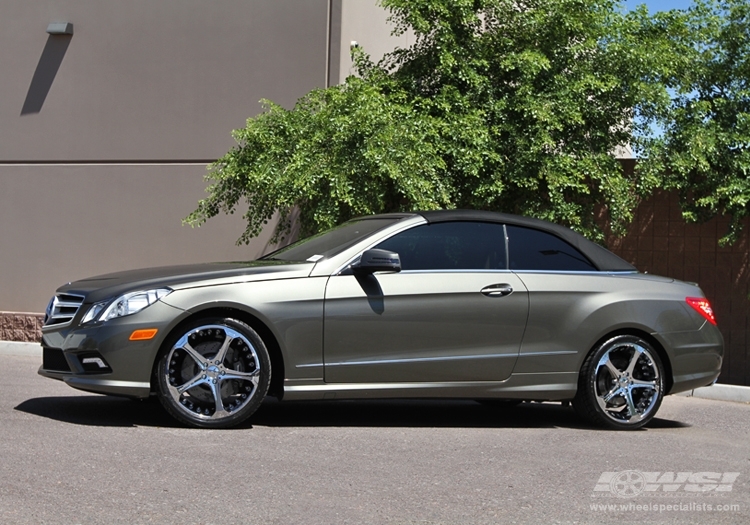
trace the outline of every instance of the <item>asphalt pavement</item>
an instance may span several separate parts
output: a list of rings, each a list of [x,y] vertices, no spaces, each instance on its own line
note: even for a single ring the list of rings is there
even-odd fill
[[[503,410],[468,401],[351,401],[281,403],[268,400],[245,427],[231,430],[202,430],[179,427],[158,405],[83,393],[37,375],[38,357],[4,355],[0,388],[0,524],[388,524],[431,525],[530,523],[750,523],[750,404],[672,396],[666,399],[656,419],[645,429],[629,433],[594,429],[577,418],[572,409],[556,404],[527,404]]]

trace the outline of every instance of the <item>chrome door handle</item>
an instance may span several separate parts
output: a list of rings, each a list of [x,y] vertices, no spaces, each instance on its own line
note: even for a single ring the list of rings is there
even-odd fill
[[[512,285],[505,283],[500,284],[495,284],[487,286],[481,290],[481,293],[487,296],[493,297],[510,295],[513,291]]]

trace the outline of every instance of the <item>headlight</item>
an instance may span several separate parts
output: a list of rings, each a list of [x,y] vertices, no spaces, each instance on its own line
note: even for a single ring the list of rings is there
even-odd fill
[[[162,288],[158,289],[133,292],[123,295],[111,302],[107,301],[93,304],[80,323],[84,324],[93,321],[106,321],[115,318],[134,314],[142,310],[169,294],[172,290],[168,288]]]

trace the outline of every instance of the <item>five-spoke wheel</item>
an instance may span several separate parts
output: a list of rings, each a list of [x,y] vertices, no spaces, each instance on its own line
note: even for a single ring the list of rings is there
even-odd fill
[[[203,319],[184,328],[166,345],[157,370],[160,401],[168,412],[182,422],[199,427],[220,428],[234,426],[245,420],[258,408],[266,393],[270,380],[270,361],[266,347],[256,332],[246,324],[233,319]]]
[[[606,341],[594,350],[584,362],[581,372],[578,391],[573,403],[574,408],[582,415],[595,423],[618,429],[633,429],[642,427],[654,417],[664,396],[664,374],[662,364],[658,354],[647,341],[639,337],[628,335],[620,335]]]

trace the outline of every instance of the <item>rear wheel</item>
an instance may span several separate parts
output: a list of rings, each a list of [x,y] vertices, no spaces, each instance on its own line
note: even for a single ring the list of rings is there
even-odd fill
[[[636,429],[645,425],[654,417],[660,406],[664,393],[664,375],[662,363],[657,353],[648,342],[638,336],[620,335],[607,340],[593,351],[585,360],[580,374],[578,390],[572,404],[578,413],[595,424],[615,429]]]
[[[200,319],[180,330],[165,346],[157,368],[158,397],[165,409],[178,420],[192,426],[207,428],[224,428],[238,425],[252,415],[258,408],[268,389],[271,373],[270,359],[265,345],[259,335],[245,323],[234,319],[212,319]]]

